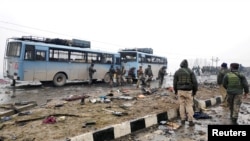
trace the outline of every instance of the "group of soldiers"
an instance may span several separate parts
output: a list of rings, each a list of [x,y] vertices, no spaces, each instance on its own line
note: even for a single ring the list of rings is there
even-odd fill
[[[135,71],[135,68],[130,70],[128,73],[128,76],[127,81],[125,77],[126,71],[125,67],[123,65],[121,68],[117,66],[115,69],[114,65],[111,65],[109,69],[109,75],[110,81],[109,83],[110,87],[113,87],[115,83],[117,86],[121,86],[127,83],[132,83],[133,79],[135,76],[133,71]],[[139,88],[141,84],[141,86],[150,88],[152,79],[153,77],[153,73],[151,67],[151,65],[148,65],[148,66],[144,71],[141,65],[137,71],[137,81],[136,85],[138,89]],[[159,88],[161,88],[163,84],[165,74],[166,76],[167,74],[166,70],[167,68],[166,66],[162,66],[159,70],[157,80],[159,80]],[[94,65],[93,62],[89,68],[89,84],[92,84],[93,76],[93,75],[96,71],[96,69],[94,69]]]
[[[145,86],[148,88],[150,88],[152,79],[153,77],[153,73],[151,67],[151,65],[148,65],[148,66],[145,70],[144,72],[142,67],[141,65],[137,71],[138,80],[137,81],[136,86],[138,89],[140,85]],[[166,76],[167,74],[166,70],[167,68],[166,66],[162,66],[159,70],[158,73],[158,77],[155,79],[159,80],[159,82],[158,87],[161,88],[163,84],[165,74]]]

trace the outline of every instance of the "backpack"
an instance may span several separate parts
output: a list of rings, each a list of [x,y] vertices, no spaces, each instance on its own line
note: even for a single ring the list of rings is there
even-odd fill
[[[178,73],[178,77],[177,88],[179,90],[191,90],[193,89],[193,85],[191,81],[191,72],[185,69],[186,68],[181,68]]]
[[[234,88],[238,89],[242,89],[243,88],[241,80],[241,78],[240,74],[234,72],[230,72],[226,74],[228,78],[228,87],[234,89]]]

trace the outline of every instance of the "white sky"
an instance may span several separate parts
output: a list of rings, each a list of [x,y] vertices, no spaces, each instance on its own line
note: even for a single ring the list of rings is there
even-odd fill
[[[197,59],[203,61],[197,61],[202,65],[211,65],[215,66],[216,62],[211,60],[218,58],[217,66],[224,62],[230,63],[236,62],[246,66],[250,66],[250,5],[250,0],[158,0],[1,0],[0,9],[0,67],[3,67],[4,50],[6,39],[10,37],[20,37],[26,35],[57,38],[70,39],[74,38],[91,41],[92,48],[109,50],[114,52],[121,48],[138,47],[149,47],[153,48],[155,54],[164,55],[169,59],[168,72],[173,72],[179,68],[180,62],[184,59],[190,60],[190,66],[195,64]],[[0,74],[2,77],[2,68]]]

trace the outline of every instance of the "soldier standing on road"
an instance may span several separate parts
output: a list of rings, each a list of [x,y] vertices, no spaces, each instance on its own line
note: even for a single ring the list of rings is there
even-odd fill
[[[149,66],[145,69],[145,79],[146,85],[149,89],[150,88],[152,79],[153,77],[153,73],[151,67],[151,65],[147,65]]]
[[[233,124],[237,125],[238,116],[241,104],[242,104],[242,96],[244,95],[243,99],[244,98],[247,98],[247,94],[249,93],[249,89],[248,82],[243,74],[239,73],[239,64],[237,63],[231,63],[230,66],[230,72],[226,74],[223,80],[223,87],[226,89],[227,93],[227,101],[229,105],[230,114],[230,118],[231,118]]]
[[[179,109],[181,121],[181,124],[184,125],[186,120],[186,118],[189,122],[189,126],[194,126],[193,118],[194,112],[193,106],[194,102],[193,100],[196,93],[198,89],[198,85],[196,77],[192,70],[189,68],[188,67],[188,61],[185,59],[181,62],[180,67],[176,72],[175,72],[173,81],[173,85],[175,93],[178,97],[179,103]]]
[[[121,85],[124,85],[126,83],[125,78],[126,70],[124,66],[122,66],[121,71]]]
[[[121,76],[122,78],[122,73],[120,68],[117,66],[116,69],[116,81],[118,86],[121,86],[121,78],[122,80]]]
[[[114,76],[116,72],[113,65],[111,65],[109,69],[110,83],[109,82],[110,87],[113,87],[114,80]]]
[[[219,86],[219,90],[222,97],[223,102],[223,106],[227,106],[226,107],[228,106],[227,100],[227,96],[226,98],[227,94],[226,89],[223,87],[222,82],[225,75],[227,73],[230,71],[227,66],[227,63],[222,63],[221,66],[221,68],[217,76],[217,85]]]
[[[158,78],[157,78],[159,81],[159,86],[158,84],[159,88],[162,88],[163,83],[164,79],[164,76],[167,75],[166,70],[167,67],[166,66],[162,66],[158,72]]]
[[[89,68],[89,84],[92,84],[93,82],[93,75],[96,71],[96,69],[94,69],[94,65],[93,62]]]
[[[137,78],[138,76],[137,83],[137,87],[138,89],[142,81],[142,85],[144,85],[144,75],[143,77],[144,73],[142,67],[141,65],[137,71]]]
[[[133,68],[130,68],[128,72],[127,83],[132,84],[134,79],[135,79],[136,76],[135,73],[136,68],[135,67],[131,67]]]

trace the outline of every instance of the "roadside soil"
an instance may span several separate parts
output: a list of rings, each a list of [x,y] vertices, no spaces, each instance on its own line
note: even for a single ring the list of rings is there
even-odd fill
[[[175,108],[178,108],[178,102],[171,88],[156,89],[152,89],[152,92],[146,93],[139,88],[135,88],[135,86],[125,86],[121,88],[116,87],[114,88],[105,90],[106,95],[97,95],[94,87],[89,88],[94,90],[90,93],[84,94],[89,97],[84,100],[84,104],[81,104],[81,99],[77,99],[77,97],[82,96],[83,92],[74,92],[78,95],[69,94],[63,98],[55,98],[48,100],[46,104],[38,106],[29,110],[26,113],[22,111],[23,115],[17,113],[11,117],[10,121],[0,122],[0,140],[31,141],[61,141],[71,137],[77,136],[81,134],[103,128],[110,125],[117,124],[151,114],[162,112]],[[197,93],[196,98],[200,100],[205,100],[219,95],[217,87],[209,84],[207,85],[201,85]],[[71,101],[66,100],[71,99]]]

